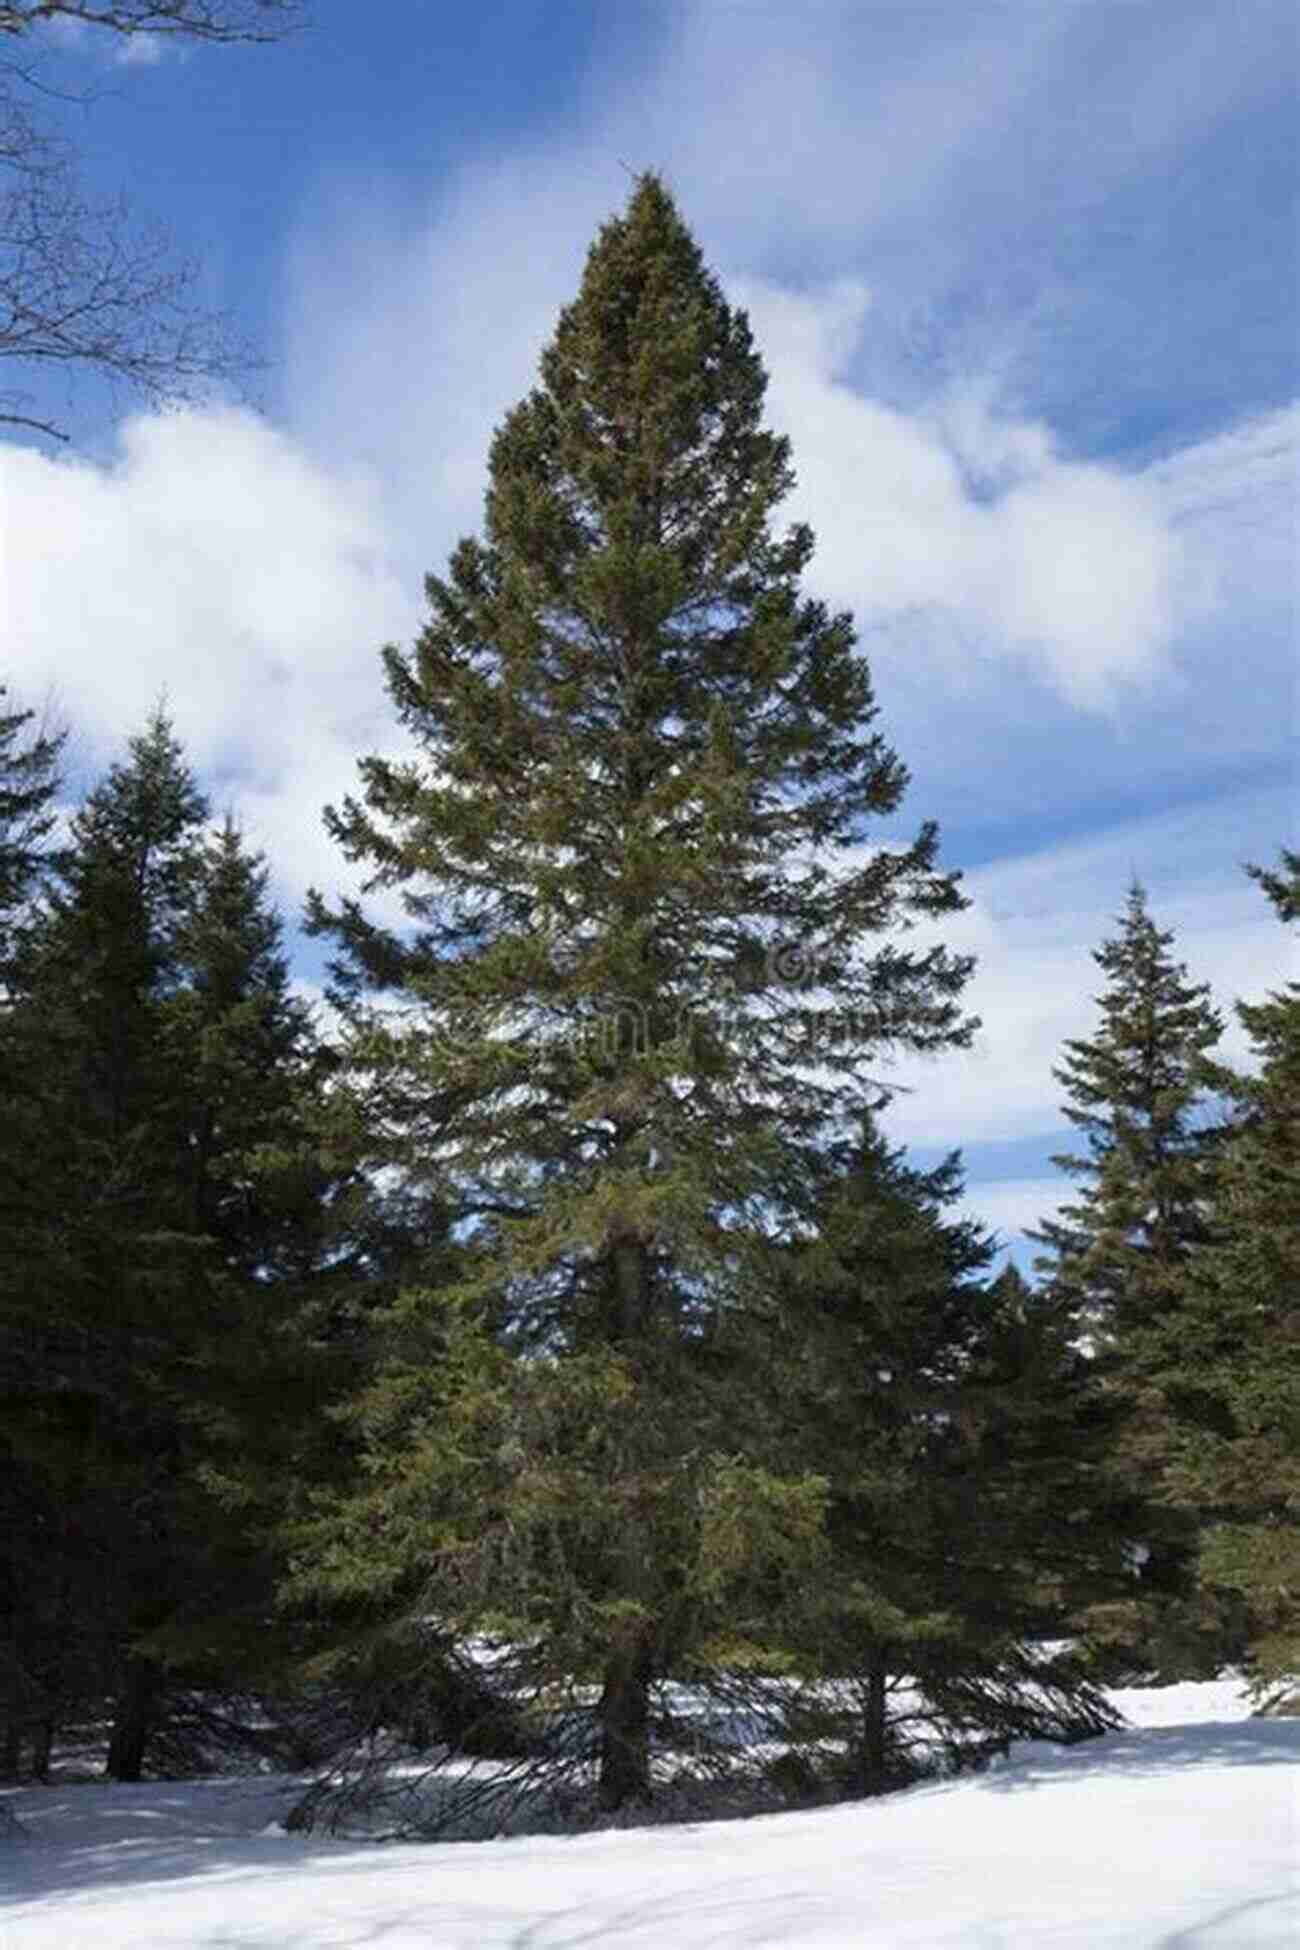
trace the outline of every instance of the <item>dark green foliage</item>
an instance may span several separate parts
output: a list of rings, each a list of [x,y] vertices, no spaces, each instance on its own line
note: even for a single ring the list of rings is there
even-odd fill
[[[962,1190],[956,1157],[926,1173],[911,1168],[868,1127],[857,1144],[831,1149],[822,1157],[804,1245],[794,1248],[777,1315],[788,1354],[769,1413],[783,1421],[796,1452],[829,1483],[828,1556],[802,1628],[813,1671],[858,1677],[861,1719],[853,1744],[855,1786],[870,1793],[892,1784],[909,1742],[893,1696],[902,1686],[911,1720],[947,1730],[961,1752],[972,1737],[1096,1732],[1107,1715],[1070,1658],[1033,1650],[1081,1599],[1123,1587],[1124,1571],[1098,1469],[1105,1428],[1084,1360],[1070,1344],[1067,1316],[1049,1295],[1033,1293],[1011,1266],[989,1285],[981,1279],[994,1247],[977,1225],[945,1215]]]
[[[160,999],[179,978],[171,936],[197,871],[197,831],[205,809],[160,718],[79,811],[57,886],[23,953],[20,990],[5,1025],[17,1110],[25,1135],[8,1184],[16,1221],[3,1279],[7,1442],[42,1549],[33,1580],[20,1569],[9,1576],[23,1646],[81,1647],[73,1670],[60,1653],[41,1655],[41,1692],[59,1707],[88,1688],[112,1685],[127,1614],[151,1613],[158,1587],[151,1568],[140,1580],[148,1595],[130,1604],[131,1564],[157,1537],[174,1458],[174,1422],[164,1408],[166,1360],[176,1346],[163,1293],[176,1279],[162,1244],[178,1227],[167,1167],[179,1140],[179,1090],[157,1036]],[[30,1648],[19,1661],[32,1676]]]
[[[247,855],[233,827],[208,834],[205,802],[161,713],[80,808],[50,899],[28,932],[4,1029],[21,1143],[9,1179],[15,1245],[0,1276],[0,1325],[5,1357],[4,1440],[21,1513],[5,1573],[14,1664],[27,1690],[56,1716],[108,1692],[118,1699],[110,1771],[138,1775],[166,1691],[162,1655],[209,1655],[225,1611],[270,1593],[266,1552],[221,1510],[205,1480],[239,1440],[249,1382],[283,1301],[282,1284],[318,1246],[321,1179],[307,1135],[302,1099],[319,1061],[304,1008],[292,997],[260,863]],[[176,1643],[199,1620],[199,1645]]]
[[[1152,921],[1142,888],[1133,886],[1116,936],[1094,955],[1107,978],[1095,1035],[1070,1042],[1057,1075],[1069,1094],[1064,1113],[1086,1138],[1086,1152],[1053,1160],[1083,1184],[1079,1199],[1035,1235],[1052,1250],[1040,1264],[1094,1357],[1094,1373],[1116,1423],[1110,1463],[1117,1511],[1128,1505],[1129,1534],[1143,1561],[1137,1600],[1094,1616],[1091,1625],[1139,1660],[1154,1661],[1170,1675],[1213,1669],[1233,1649],[1235,1620],[1196,1597],[1197,1514],[1172,1504],[1161,1488],[1170,1463],[1174,1431],[1173,1374],[1186,1328],[1185,1295],[1188,1272],[1209,1236],[1209,1206],[1218,1133],[1211,1115],[1213,1078],[1210,1057],[1223,1028],[1204,984],[1194,984],[1170,952],[1173,938]]]
[[[648,176],[591,249],[581,289],[542,357],[540,386],[505,419],[492,444],[484,538],[464,540],[428,589],[430,618],[412,651],[385,652],[390,695],[419,755],[408,763],[363,760],[364,796],[329,817],[345,853],[403,896],[409,931],[315,901],[312,926],[336,939],[338,997],[351,1008],[354,1096],[376,1160],[445,1187],[462,1222],[462,1262],[451,1286],[409,1292],[389,1320],[387,1358],[353,1412],[366,1463],[362,1489],[320,1517],[300,1577],[333,1591],[364,1587],[455,1621],[543,1645],[549,1664],[599,1686],[603,1797],[609,1806],[647,1791],[646,1690],[775,1582],[805,1576],[818,1539],[823,1489],[815,1479],[773,1472],[746,1442],[742,1376],[730,1329],[769,1238],[794,1218],[807,1159],[835,1124],[877,1101],[876,1067],[889,1050],[941,1050],[968,1037],[958,1002],[968,963],[905,933],[962,905],[928,826],[909,844],[870,845],[874,823],[898,810],[906,774],[875,726],[871,684],[850,624],[801,592],[812,536],[770,525],[792,478],[788,445],[761,425],[764,377],[744,316],[728,307],[660,182]]]
[[[15,961],[45,873],[56,863],[57,855],[50,845],[56,818],[54,803],[63,736],[33,728],[34,714],[29,710],[0,711],[0,1007],[9,997],[15,977]],[[0,702],[7,695],[0,686]]]
[[[1195,1511],[1202,1527],[1199,1566],[1202,1586],[1223,1603],[1245,1607],[1251,1672],[1263,1692],[1294,1686],[1300,1675],[1300,984],[1291,981],[1258,1002],[1237,1005],[1255,1060],[1250,1074],[1217,1070],[1214,1081],[1233,1106],[1231,1120],[1216,1155],[1209,1209],[1209,1237],[1188,1265],[1176,1337],[1167,1344],[1162,1382],[1176,1425],[1165,1491],[1178,1506]],[[1300,855],[1284,852],[1275,871],[1251,870],[1285,924],[1300,919]]]
[[[12,1288],[12,1267],[24,1257],[27,1207],[21,1188],[31,1180],[44,1128],[32,1071],[21,1055],[14,1020],[21,1001],[21,961],[39,912],[46,876],[58,859],[52,848],[60,739],[34,731],[32,713],[14,709],[0,714],[0,1228],[5,1244],[0,1260],[0,1293]],[[39,1773],[48,1750],[50,1679],[54,1664],[76,1658],[75,1637],[62,1613],[58,1577],[50,1575],[52,1511],[40,1506],[32,1476],[2,1447],[0,1473],[0,1691],[0,1774],[15,1772],[26,1760]],[[11,1395],[16,1353],[8,1337],[0,1334],[0,1411]],[[55,1652],[60,1624],[64,1631],[64,1650]]]
[[[1056,1157],[1052,1162],[1083,1184],[1079,1201],[1035,1235],[1052,1249],[1043,1263],[1059,1293],[1073,1300],[1100,1350],[1122,1341],[1126,1366],[1134,1368],[1142,1341],[1176,1303],[1180,1272],[1189,1252],[1205,1237],[1204,1207],[1213,1137],[1206,1111],[1208,1078],[1206,1059],[1223,1031],[1205,984],[1194,984],[1169,952],[1173,937],[1151,920],[1142,888],[1133,885],[1118,934],[1093,957],[1108,979],[1098,1003],[1101,1020],[1094,1036],[1069,1042],[1056,1076],[1067,1092],[1066,1117],[1086,1138],[1086,1153]]]

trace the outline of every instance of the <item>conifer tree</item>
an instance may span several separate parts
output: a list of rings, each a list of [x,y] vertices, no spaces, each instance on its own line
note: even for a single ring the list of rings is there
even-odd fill
[[[766,1412],[830,1486],[830,1552],[804,1621],[815,1664],[856,1685],[860,1717],[849,1752],[853,1785],[869,1793],[907,1776],[909,1742],[933,1740],[936,1725],[969,1753],[972,1743],[1016,1736],[1081,1737],[1107,1724],[1106,1710],[1077,1660],[1042,1642],[1061,1637],[1062,1622],[1082,1599],[1109,1596],[1123,1581],[1120,1546],[1108,1532],[1109,1507],[1098,1469],[1105,1430],[1083,1358],[1070,1343],[1068,1320],[1049,1294],[1034,1294],[1011,1264],[991,1283],[982,1278],[995,1248],[980,1226],[947,1213],[962,1191],[959,1159],[919,1172],[868,1126],[859,1140],[824,1154],[803,1243],[794,1243],[778,1313],[789,1354]],[[900,1687],[914,1725],[890,1708]]]
[[[1186,1269],[1206,1240],[1215,1133],[1210,1114],[1210,1056],[1223,1030],[1206,985],[1194,983],[1172,953],[1173,935],[1156,927],[1141,886],[1133,884],[1116,934],[1093,957],[1108,979],[1098,1002],[1101,1020],[1094,1036],[1071,1040],[1056,1075],[1069,1094],[1064,1113],[1086,1140],[1085,1152],[1054,1157],[1054,1164],[1081,1182],[1081,1195],[1033,1235],[1052,1250],[1039,1263],[1095,1356],[1096,1373],[1121,1421],[1113,1457],[1118,1482],[1128,1482],[1135,1500],[1135,1543],[1144,1559],[1143,1590],[1154,1598],[1172,1658],[1180,1635],[1187,1641],[1183,1656],[1200,1657],[1205,1622],[1179,1609],[1194,1587],[1195,1519],[1161,1501],[1156,1487],[1169,1458],[1171,1419],[1161,1380],[1169,1348],[1180,1334]]]
[[[184,980],[164,1011],[163,1039],[176,1064],[187,1068],[185,1153],[189,1162],[193,1231],[218,1245],[223,1271],[245,1282],[267,1282],[301,1266],[319,1245],[320,1167],[306,1129],[324,1062],[307,1005],[293,992],[279,917],[269,902],[267,862],[251,852],[229,816],[205,842],[192,898],[177,928],[176,945]]]
[[[34,730],[31,711],[0,709],[0,1236],[0,1296],[9,1284],[13,1262],[23,1256],[27,1205],[20,1192],[48,1139],[29,1068],[20,1058],[16,1020],[22,993],[21,955],[38,912],[43,882],[57,860],[52,845],[61,738]],[[44,1569],[49,1557],[48,1529],[31,1481],[4,1439],[17,1383],[18,1351],[6,1331],[6,1309],[0,1304],[0,1539],[4,1540],[0,1555],[0,1776],[15,1776],[28,1749],[39,1774],[48,1748],[46,1702],[38,1668],[49,1636],[47,1615],[54,1597]]]
[[[21,1638],[41,1651],[40,1693],[56,1702],[88,1685],[108,1690],[115,1678],[131,1541],[140,1535],[164,1461],[146,1404],[159,1366],[157,1255],[143,1243],[168,1223],[166,1164],[175,1089],[152,1034],[156,994],[173,976],[170,934],[194,856],[194,834],[205,810],[159,717],[87,800],[75,819],[59,879],[22,955],[21,992],[7,1022],[10,1059],[29,1129],[41,1137],[17,1156],[9,1190],[17,1211],[2,1285],[10,1387],[7,1436],[44,1544],[34,1585],[16,1593],[25,1623]]]
[[[1200,1578],[1208,1592],[1231,1594],[1245,1608],[1248,1664],[1259,1689],[1269,1695],[1300,1682],[1300,983],[1292,981],[1257,1002],[1236,1005],[1256,1062],[1248,1073],[1217,1069],[1213,1081],[1231,1104],[1233,1116],[1214,1160],[1208,1238],[1187,1265],[1176,1333],[1163,1345],[1162,1386],[1175,1423],[1165,1490],[1174,1504],[1194,1512],[1201,1527]],[[1286,925],[1300,920],[1300,854],[1284,851],[1276,870],[1249,869]]]
[[[24,923],[43,871],[53,864],[49,843],[55,820],[54,800],[58,784],[58,762],[64,738],[59,734],[32,728],[34,715],[31,710],[0,710],[0,1006],[8,997],[15,977],[14,962]],[[4,686],[0,686],[0,702],[6,697]]]
[[[1086,1140],[1086,1153],[1057,1155],[1052,1163],[1082,1183],[1081,1198],[1033,1235],[1052,1249],[1044,1264],[1059,1291],[1077,1301],[1083,1322],[1101,1349],[1123,1344],[1125,1362],[1132,1367],[1142,1342],[1177,1299],[1180,1272],[1189,1251],[1205,1237],[1205,1205],[1211,1136],[1204,1110],[1207,1094],[1206,1058],[1221,1036],[1222,1022],[1210,1003],[1208,985],[1190,983],[1186,968],[1171,957],[1172,934],[1160,931],[1150,916],[1144,890],[1134,883],[1116,936],[1093,955],[1108,981],[1098,1001],[1101,1021],[1093,1037],[1070,1040],[1055,1075],[1068,1094],[1064,1114]]]
[[[292,996],[261,863],[248,855],[232,825],[210,836],[206,805],[165,716],[160,711],[78,811],[56,885],[22,955],[22,989],[9,1019],[10,1048],[42,1135],[13,1181],[21,1217],[0,1289],[11,1392],[7,1428],[13,1464],[24,1476],[37,1576],[11,1575],[23,1643],[41,1651],[40,1691],[58,1707],[109,1693],[117,1701],[108,1769],[122,1779],[138,1776],[163,1704],[162,1632],[172,1634],[199,1611],[233,1604],[269,1572],[204,1488],[204,1471],[228,1449],[284,1271],[319,1249],[319,1171],[310,1166],[301,1095],[316,1057],[305,1010]]]
[[[124,1240],[166,1225],[167,1158],[175,1152],[180,1084],[157,1036],[162,999],[181,979],[175,932],[197,878],[205,804],[160,713],[87,799],[73,821],[66,859],[26,958],[24,1006],[14,1016],[15,1039],[28,1056],[28,1081],[41,1097],[44,1123],[61,1137],[57,1160],[34,1162],[22,1179],[30,1219],[25,1233],[44,1255],[47,1279],[57,1258],[66,1258],[68,1277],[56,1286],[77,1295],[83,1354],[65,1348],[93,1392],[112,1394],[115,1364],[104,1359],[111,1345],[125,1346],[145,1296],[133,1273],[134,1249],[107,1250],[109,1234]],[[39,1282],[31,1283],[32,1303],[45,1320]]]
[[[463,1275],[440,1293],[411,1293],[393,1320],[390,1359],[357,1412],[370,1438],[366,1489],[300,1543],[302,1577],[416,1604],[470,1632],[490,1621],[599,1690],[600,1794],[609,1808],[649,1791],[648,1704],[652,1684],[724,1625],[737,1588],[765,1560],[774,1574],[809,1544],[821,1491],[736,1452],[734,1403],[709,1343],[747,1307],[755,1258],[786,1221],[807,1151],[878,1098],[878,1066],[890,1051],[940,1051],[966,1039],[959,1001],[968,963],[905,934],[962,906],[930,825],[902,844],[891,826],[907,775],[883,736],[852,624],[801,591],[813,537],[771,521],[793,478],[788,444],[761,424],[765,377],[744,316],[727,304],[661,182],[647,175],[591,248],[581,286],[542,356],[539,386],[507,416],[491,444],[483,537],[461,541],[444,576],[428,578],[429,619],[411,651],[386,650],[387,687],[416,755],[362,761],[363,794],[328,816],[344,852],[404,900],[409,927],[386,927],[356,903],[312,906],[313,925],[336,940],[338,999],[353,1008],[352,1064],[378,1159],[449,1185],[467,1253]]]

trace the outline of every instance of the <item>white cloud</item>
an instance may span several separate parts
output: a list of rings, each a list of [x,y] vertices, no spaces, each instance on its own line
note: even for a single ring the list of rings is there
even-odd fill
[[[1185,140],[1260,91],[1262,77],[1294,76],[1294,10],[1287,0],[1253,0],[1226,34],[1214,0],[1181,0],[1150,8],[1087,5],[1085,0],[1000,0],[994,7],[930,0],[923,6],[864,6],[860,0],[807,0],[802,8],[687,0],[671,10],[655,69],[630,91],[621,73],[598,69],[590,92],[591,152],[665,168],[712,247],[724,242],[748,265],[792,259],[823,268],[853,254],[942,272],[996,233],[1003,252],[1087,223],[1108,191],[1176,156]],[[1002,266],[984,263],[983,276],[994,280]]]
[[[505,412],[535,382],[537,359],[561,305],[574,294],[590,234],[627,187],[617,169],[584,170],[570,157],[537,153],[470,170],[442,186],[431,208],[412,212],[389,184],[359,182],[325,198],[292,253],[286,339],[287,416],[296,436],[327,465],[365,477],[399,557],[413,572],[439,567],[459,534],[479,527],[490,435]]]
[[[1036,1229],[1071,1197],[1072,1186],[1059,1174],[1047,1176],[1000,1180],[985,1180],[973,1185],[960,1207],[961,1215],[977,1220],[990,1230],[1000,1235],[1001,1243],[1013,1253],[1031,1258],[1038,1249],[1022,1237],[1028,1229]]]
[[[863,396],[843,376],[870,305],[862,287],[844,283],[812,296],[741,281],[735,290],[750,312],[771,371],[771,417],[792,437],[799,480],[789,512],[811,523],[818,537],[815,578],[818,589],[868,622],[932,610],[948,612],[967,643],[984,653],[1034,660],[1072,704],[1095,709],[1113,704],[1119,685],[1149,681],[1166,671],[1184,578],[1180,544],[1156,490],[1138,476],[1061,457],[1048,427],[994,413],[985,390],[968,384],[912,415]]]
[[[118,454],[107,466],[12,446],[0,449],[5,556],[0,668],[17,696],[34,700],[53,688],[61,709],[100,765],[144,719],[163,691],[189,754],[220,805],[230,800],[272,857],[281,887],[293,899],[312,878],[336,883],[342,863],[321,829],[320,806],[353,786],[357,752],[393,744],[393,728],[380,685],[377,654],[383,640],[410,636],[414,607],[393,574],[374,505],[360,484],[317,467],[293,442],[244,412],[198,411],[132,419],[122,427]]]
[[[936,5],[919,8],[864,8],[851,0],[813,0],[805,8],[728,7],[697,0],[675,12],[657,72],[633,96],[605,109],[601,118],[618,154],[664,166],[685,191],[702,227],[744,240],[747,252],[789,249],[793,234],[800,246],[835,250],[933,205],[952,175],[1031,102],[1041,76],[1057,59],[1083,0],[1059,0],[1050,8],[1030,5],[1008,10]]]

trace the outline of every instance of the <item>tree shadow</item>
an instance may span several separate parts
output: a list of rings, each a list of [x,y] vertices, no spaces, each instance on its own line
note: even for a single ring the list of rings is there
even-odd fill
[[[304,1785],[299,1779],[250,1777],[204,1781],[142,1783],[137,1789],[99,1782],[24,1789],[5,1798],[28,1830],[26,1838],[4,1845],[0,1908],[65,1895],[145,1882],[166,1882],[242,1869],[254,1872],[291,1860],[302,1861],[366,1846],[324,1838],[292,1838],[264,1831],[287,1812]]]
[[[1069,1747],[1043,1742],[1015,1742],[1008,1761],[989,1770],[982,1783],[993,1792],[1016,1793],[1039,1788],[1062,1776],[1077,1780],[1098,1776],[1151,1777],[1217,1767],[1274,1765],[1296,1767],[1300,1762],[1300,1722],[1253,1720],[1242,1722],[1210,1722],[1173,1727],[1124,1730]]]
[[[1279,1934],[1273,1941],[1277,1950],[1300,1941],[1300,1896],[1292,1890],[1277,1895],[1255,1898],[1229,1907],[1200,1922],[1179,1929],[1161,1938],[1152,1950],[1229,1950],[1243,1940],[1236,1935],[1236,1925],[1246,1916],[1257,1916],[1259,1912],[1285,1905],[1281,1920],[1285,1926],[1289,1916],[1293,1925],[1285,1936]],[[1266,1940],[1252,1934],[1252,1941],[1258,1945],[1258,1950],[1266,1950]],[[1231,1937],[1216,1933],[1225,1928],[1234,1931]]]

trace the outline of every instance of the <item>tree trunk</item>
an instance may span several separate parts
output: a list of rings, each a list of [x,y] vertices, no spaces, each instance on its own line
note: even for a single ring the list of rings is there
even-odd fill
[[[861,1792],[870,1795],[883,1793],[886,1783],[887,1741],[886,1687],[887,1675],[883,1660],[878,1654],[873,1656],[866,1675],[867,1682],[862,1721],[862,1741],[859,1774]]]
[[[615,1574],[620,1598],[643,1608],[638,1619],[618,1630],[607,1659],[599,1711],[600,1741],[598,1800],[603,1810],[613,1811],[630,1802],[648,1802],[651,1791],[649,1755],[649,1693],[652,1670],[652,1629],[648,1622],[647,1545],[635,1520],[631,1520],[618,1548]],[[610,1337],[618,1352],[633,1355],[645,1333],[651,1305],[650,1282],[651,1264],[647,1245],[634,1233],[625,1233],[612,1239],[613,1314]],[[623,1465],[636,1474],[636,1442],[633,1429]]]
[[[649,1697],[651,1673],[650,1647],[645,1627],[639,1627],[626,1643],[616,1648],[607,1662],[599,1711],[600,1730],[599,1803],[605,1811],[614,1811],[629,1802],[649,1802],[651,1795],[649,1748]]]
[[[161,1682],[161,1670],[154,1661],[134,1655],[128,1661],[125,1679],[118,1703],[105,1770],[107,1776],[121,1782],[136,1782],[140,1780],[146,1750],[154,1721],[154,1711]]]
[[[18,1721],[11,1719],[5,1724],[3,1740],[0,1744],[0,1779],[8,1781],[18,1781],[21,1772],[22,1732]]]
[[[48,1783],[55,1724],[47,1717],[35,1725],[32,1736],[32,1760],[31,1769],[33,1779],[41,1783]]]

